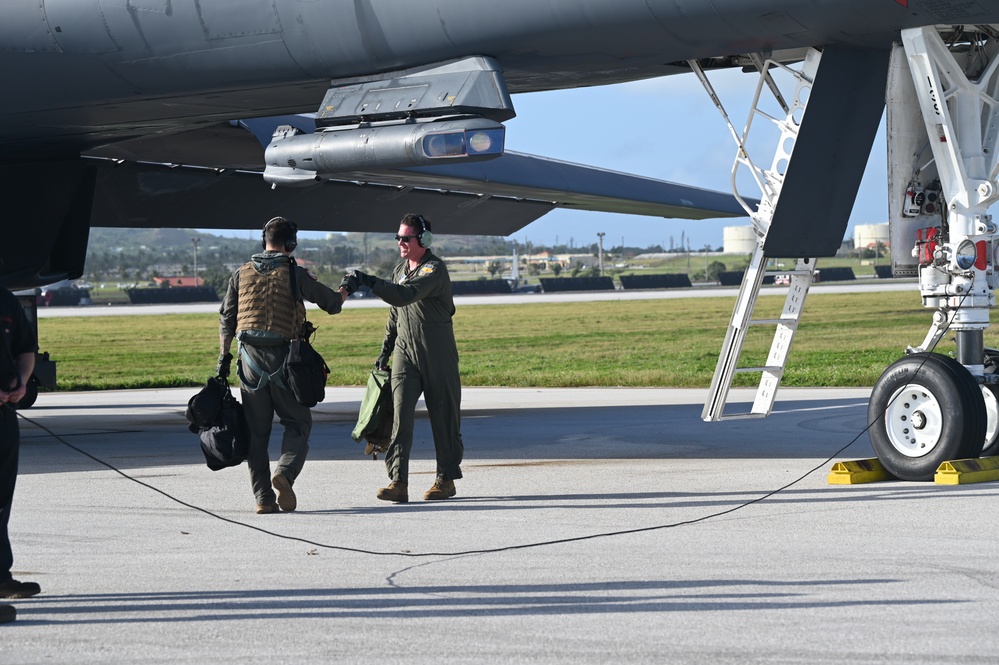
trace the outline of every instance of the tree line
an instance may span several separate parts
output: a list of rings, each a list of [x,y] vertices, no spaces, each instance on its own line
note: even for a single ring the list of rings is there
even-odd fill
[[[188,229],[121,229],[93,228],[91,234],[83,278],[94,284],[150,285],[157,277],[193,276],[195,259],[199,282],[222,294],[232,271],[261,249],[259,238],[249,231],[246,238],[224,237]],[[379,233],[332,234],[326,239],[301,239],[295,254],[325,283],[336,284],[347,269],[360,268],[376,274],[388,274],[399,259],[398,247],[391,234]],[[556,254],[589,252],[597,257],[598,245],[594,242],[588,247],[536,244],[493,236],[436,235],[434,244],[435,252],[445,256],[463,255],[468,256],[510,255],[516,250],[521,257],[546,251]],[[642,248],[617,246],[603,249],[605,257],[624,257],[663,251],[660,245]],[[586,275],[588,271],[578,264],[565,269],[573,276]],[[492,275],[501,269],[499,263],[486,267]],[[563,268],[557,266],[556,277]]]

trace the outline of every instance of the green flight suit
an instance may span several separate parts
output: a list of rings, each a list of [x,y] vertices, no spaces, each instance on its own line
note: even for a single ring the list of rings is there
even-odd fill
[[[288,340],[281,339],[279,343],[257,345],[250,338],[240,341],[237,368],[249,436],[249,454],[247,459],[253,492],[258,505],[274,502],[276,497],[271,482],[272,477],[268,450],[275,412],[284,428],[280,455],[274,472],[282,473],[293,486],[302,470],[308,453],[312,424],[311,409],[298,402],[281,377],[281,371],[289,351]],[[311,301],[332,316],[342,311],[341,295],[320,282],[306,268],[295,265],[295,293],[291,292],[291,282],[289,278],[287,296],[292,302]],[[220,335],[235,339],[239,338],[238,322],[241,267],[232,273],[220,310]],[[268,250],[252,256],[251,263],[258,272],[265,273],[290,263],[290,258],[278,252]]]
[[[460,429],[460,407],[461,391],[458,354],[451,319],[455,311],[449,274],[443,261],[428,250],[415,270],[409,270],[407,259],[395,267],[391,281],[375,278],[373,293],[391,306],[382,353],[392,353],[391,382],[394,410],[394,419],[391,438],[385,457],[389,479],[408,484],[409,462],[412,448],[416,405],[422,393],[428,411],[435,444],[438,477],[449,480],[462,479],[460,464],[463,458],[463,445]]]

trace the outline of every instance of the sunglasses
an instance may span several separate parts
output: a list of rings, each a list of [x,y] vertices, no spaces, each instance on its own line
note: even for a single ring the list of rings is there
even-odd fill
[[[406,235],[400,236],[401,235],[396,235],[394,240],[407,243],[416,238],[416,236],[410,236]]]

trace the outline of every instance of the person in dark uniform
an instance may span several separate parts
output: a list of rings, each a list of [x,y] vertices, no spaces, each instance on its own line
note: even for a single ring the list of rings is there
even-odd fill
[[[386,368],[391,357],[391,383],[394,411],[394,419],[390,443],[386,452],[386,463],[390,484],[378,490],[376,497],[382,500],[403,503],[408,501],[408,476],[414,429],[415,410],[419,397],[423,394],[429,414],[436,452],[436,481],[422,497],[426,500],[442,500],[456,496],[455,480],[462,478],[463,443],[460,431],[460,405],[461,391],[458,354],[452,324],[455,311],[449,274],[444,262],[430,251],[432,236],[430,223],[419,214],[408,214],[402,219],[396,239],[402,260],[395,268],[390,282],[355,270],[348,274],[342,284],[351,292],[361,285],[371,288],[374,294],[391,306],[381,353],[375,367]]]
[[[262,514],[296,510],[297,499],[293,486],[302,470],[307,454],[312,422],[311,409],[299,403],[281,377],[291,338],[295,338],[305,318],[304,299],[312,302],[331,315],[339,313],[348,294],[344,288],[336,292],[318,281],[311,272],[295,264],[292,254],[297,245],[297,226],[283,217],[274,217],[264,227],[262,237],[263,252],[253,255],[250,261],[232,273],[220,312],[220,356],[217,371],[220,376],[228,376],[232,359],[230,348],[234,337],[239,343],[238,375],[249,434],[248,463],[257,512]],[[271,476],[268,447],[275,411],[284,429],[281,452],[275,472]]]
[[[37,344],[33,329],[16,297],[7,289],[0,287],[0,329],[2,336],[0,343],[0,598],[26,598],[40,593],[40,587],[37,583],[14,580],[12,576],[13,555],[8,530],[9,521],[18,470],[19,446],[19,426],[16,413],[11,405],[23,399],[34,367]],[[0,623],[15,621],[16,613],[14,606],[3,604],[0,608]]]

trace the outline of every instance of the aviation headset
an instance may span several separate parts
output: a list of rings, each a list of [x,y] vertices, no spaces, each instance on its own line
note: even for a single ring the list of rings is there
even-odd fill
[[[266,223],[263,229],[261,244],[265,250],[268,242],[266,238],[268,229],[272,224],[277,224],[284,223],[291,234],[285,239],[284,246],[285,251],[292,253],[297,246],[297,225],[293,222],[282,217],[278,216],[273,218]]]
[[[420,247],[428,248],[432,245],[433,237],[430,224],[421,214],[408,214],[404,220],[405,223],[419,229],[419,233],[417,236],[417,240]]]

